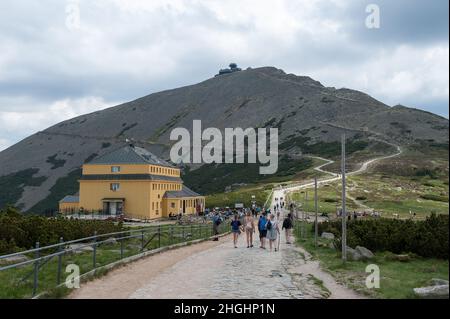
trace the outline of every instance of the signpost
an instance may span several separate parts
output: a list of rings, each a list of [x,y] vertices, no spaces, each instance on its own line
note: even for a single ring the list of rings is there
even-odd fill
[[[342,248],[342,259],[345,263],[347,259],[346,243],[348,241],[346,240],[347,234],[346,225],[347,227],[346,205],[346,177],[345,166],[346,168],[345,161],[345,134],[343,134],[342,137],[342,141],[341,152],[342,150],[341,159],[341,163],[342,185],[342,236],[341,240]]]

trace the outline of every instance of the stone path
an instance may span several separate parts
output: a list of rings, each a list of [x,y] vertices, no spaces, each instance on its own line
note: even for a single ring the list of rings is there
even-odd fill
[[[292,258],[292,249],[286,249],[287,244],[281,244],[281,252],[272,252],[258,248],[259,243],[252,248],[246,248],[243,235],[241,236],[238,248],[234,248],[231,240],[216,247],[191,256],[187,258],[168,269],[130,296],[133,298],[260,298],[303,298],[303,293],[295,286],[291,277],[286,271],[286,266]]]
[[[146,258],[112,271],[105,276],[83,286],[72,294],[69,298],[131,298],[135,299],[164,298],[222,299],[227,298],[293,298],[297,299],[316,298],[361,298],[355,292],[340,285],[327,273],[321,270],[317,261],[313,261],[307,252],[293,244],[285,244],[284,232],[282,232],[280,252],[259,249],[259,239],[255,240],[253,248],[246,248],[245,235],[240,235],[238,247],[234,249],[231,236],[222,237],[219,242],[207,242],[182,248]],[[274,198],[284,197],[284,190],[274,190]]]

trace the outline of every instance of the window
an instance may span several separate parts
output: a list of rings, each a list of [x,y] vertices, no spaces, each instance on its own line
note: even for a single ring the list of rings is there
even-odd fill
[[[171,208],[175,208],[175,202],[171,202]]]
[[[111,183],[110,185],[110,189],[111,191],[115,191],[119,190],[120,186],[120,184],[118,183]]]
[[[111,172],[114,173],[120,172],[120,166],[112,166],[111,168]]]

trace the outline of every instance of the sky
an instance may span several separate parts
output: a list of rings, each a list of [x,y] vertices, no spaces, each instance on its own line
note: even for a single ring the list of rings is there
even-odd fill
[[[197,83],[211,77],[231,62],[236,62],[241,68],[267,66],[274,66],[290,73],[309,76],[327,86],[360,90],[389,105],[400,104],[429,111],[448,118],[449,92],[449,0],[443,0],[143,0],[2,0],[0,4],[0,151],[28,136],[64,120],[132,100],[159,91]],[[367,20],[371,20],[379,12],[379,24],[367,24]],[[376,5],[377,11],[366,11],[372,4]]]

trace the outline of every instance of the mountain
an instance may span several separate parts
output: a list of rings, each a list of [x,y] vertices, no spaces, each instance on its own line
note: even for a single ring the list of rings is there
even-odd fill
[[[123,144],[126,138],[131,138],[160,157],[167,159],[170,146],[169,135],[172,128],[177,127],[191,128],[193,119],[201,119],[204,127],[216,127],[220,129],[227,127],[279,127],[280,149],[287,154],[296,154],[301,150],[319,155],[333,156],[333,151],[322,153],[324,149],[333,150],[343,131],[348,135],[350,146],[370,137],[406,145],[420,141],[448,145],[448,120],[434,114],[403,106],[390,107],[364,93],[355,90],[324,87],[321,83],[306,76],[297,76],[273,67],[261,67],[217,76],[197,84],[152,94],[127,103],[67,120],[28,137],[0,153],[0,207],[10,202],[25,210],[37,211],[56,205],[57,200],[66,195],[77,191],[77,182],[82,164]]]

